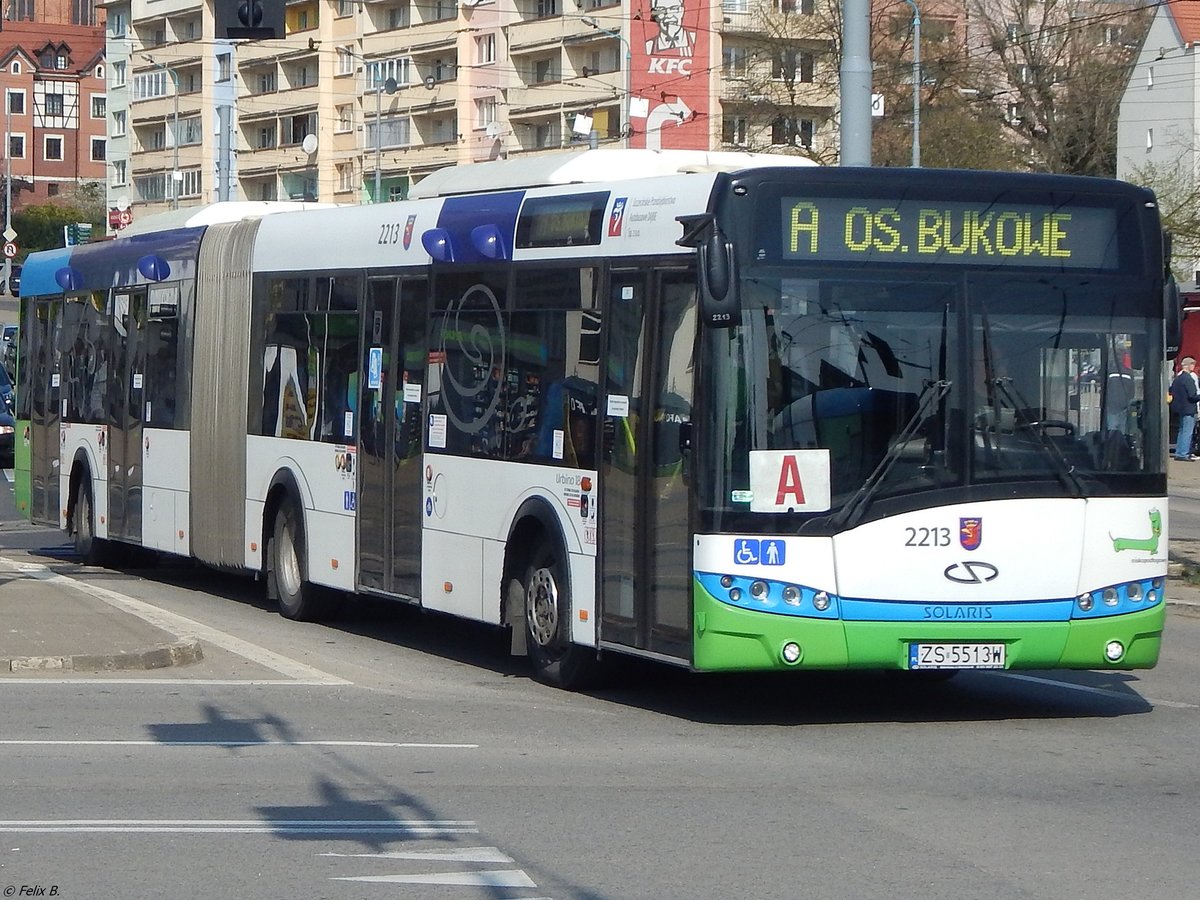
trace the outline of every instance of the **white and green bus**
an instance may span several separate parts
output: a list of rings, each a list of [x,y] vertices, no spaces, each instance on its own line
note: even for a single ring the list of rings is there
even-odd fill
[[[466,167],[432,175],[403,203],[293,211],[237,204],[182,212],[175,226],[30,256],[23,273],[17,457],[18,499],[34,521],[65,527],[90,562],[134,546],[262,575],[285,616],[308,619],[355,591],[512,629],[514,652],[529,654],[538,677],[566,687],[584,682],[604,654],[631,654],[697,670],[1132,669],[1156,664],[1163,625],[1167,550],[1165,358],[1179,324],[1157,209],[1151,193],[1116,181],[1006,173],[811,167],[789,160],[615,150]]]

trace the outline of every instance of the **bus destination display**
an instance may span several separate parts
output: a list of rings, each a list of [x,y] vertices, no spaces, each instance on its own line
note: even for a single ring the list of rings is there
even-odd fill
[[[838,261],[861,260],[904,263],[935,262],[941,264],[988,265],[1065,268],[1116,269],[1119,263],[1114,209],[1088,206],[1046,206],[981,202],[785,197],[782,201],[782,257],[786,260]]]

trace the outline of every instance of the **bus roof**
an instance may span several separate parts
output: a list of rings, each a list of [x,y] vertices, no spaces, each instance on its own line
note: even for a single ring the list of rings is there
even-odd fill
[[[413,199],[553,185],[610,181],[693,172],[731,171],[768,166],[817,166],[812,160],[794,155],[740,152],[713,152],[694,150],[596,149],[451,166],[435,171],[412,187],[408,195]]]
[[[293,201],[227,201],[186,207],[155,214],[133,222],[118,234],[118,238],[130,237],[142,234],[184,228],[205,226],[280,213],[337,206],[337,204]]]

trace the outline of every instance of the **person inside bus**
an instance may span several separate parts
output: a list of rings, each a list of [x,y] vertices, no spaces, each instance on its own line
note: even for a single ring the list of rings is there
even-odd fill
[[[1170,411],[1178,416],[1179,424],[1175,442],[1174,459],[1181,461],[1193,461],[1199,458],[1191,453],[1192,440],[1196,425],[1197,405],[1200,401],[1200,384],[1195,373],[1195,358],[1188,356],[1181,359],[1181,371],[1172,382],[1170,388]]]

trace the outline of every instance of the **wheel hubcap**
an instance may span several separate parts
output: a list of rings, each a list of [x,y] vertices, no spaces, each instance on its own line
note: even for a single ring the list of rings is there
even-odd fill
[[[297,555],[290,531],[285,527],[282,531],[278,558],[276,575],[283,594],[287,597],[294,596],[299,590],[301,582]]]
[[[552,572],[545,568],[539,568],[532,573],[527,589],[527,612],[530,634],[539,646],[548,647],[554,643],[558,629],[558,591]]]

